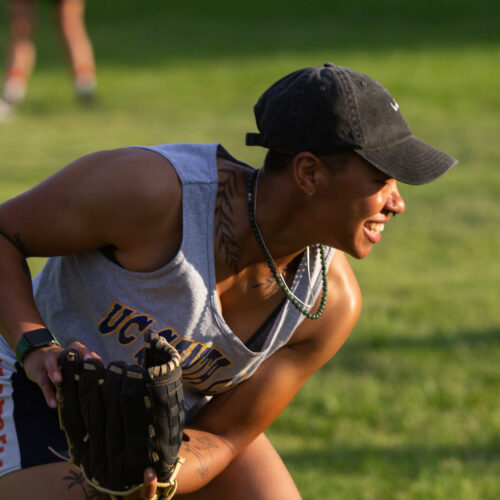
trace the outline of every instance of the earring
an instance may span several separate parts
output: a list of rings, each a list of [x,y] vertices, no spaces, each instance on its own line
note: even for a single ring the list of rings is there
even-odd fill
[[[311,191],[307,193],[310,198],[313,194],[313,192]],[[303,181],[301,181],[300,184],[301,186],[305,186],[305,182]]]

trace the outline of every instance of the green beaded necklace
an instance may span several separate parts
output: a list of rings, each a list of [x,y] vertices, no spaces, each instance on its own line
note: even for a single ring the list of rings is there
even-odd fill
[[[266,247],[256,222],[253,204],[253,188],[258,173],[257,169],[249,178],[247,189],[248,195],[248,203],[249,221],[258,244],[263,254],[267,264],[277,284],[284,294],[289,302],[303,315],[308,318],[314,320],[318,319],[322,314],[325,307],[327,296],[327,270],[324,247],[319,244],[322,274],[322,293],[320,303],[316,312],[312,313],[306,310],[295,295],[290,291],[282,277],[278,272],[270,254]]]

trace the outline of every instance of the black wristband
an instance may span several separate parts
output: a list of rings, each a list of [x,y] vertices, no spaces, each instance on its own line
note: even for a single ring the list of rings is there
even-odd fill
[[[41,328],[26,332],[23,334],[16,347],[16,358],[22,366],[25,355],[29,352],[55,344],[60,345],[59,343],[47,328]]]

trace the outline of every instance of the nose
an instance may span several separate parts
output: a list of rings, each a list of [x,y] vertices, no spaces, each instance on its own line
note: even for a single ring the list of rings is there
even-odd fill
[[[394,180],[392,184],[392,189],[386,203],[386,208],[387,210],[396,214],[400,214],[404,212],[405,208],[405,204],[404,200],[401,195],[398,188],[397,182]]]

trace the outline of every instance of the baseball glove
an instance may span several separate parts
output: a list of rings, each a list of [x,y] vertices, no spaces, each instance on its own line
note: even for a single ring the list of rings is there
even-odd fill
[[[143,366],[129,365],[119,361],[111,362],[106,369],[97,359],[82,360],[77,350],[68,349],[62,352],[58,360],[64,381],[57,386],[59,421],[68,441],[70,460],[84,475],[87,481],[96,489],[113,497],[132,495],[140,489],[143,483],[143,472],[148,467],[153,467],[157,474],[159,494],[154,498],[171,499],[176,491],[176,477],[183,460],[178,454],[182,439],[184,426],[184,406],[179,353],[164,338],[153,332],[146,332]]]

